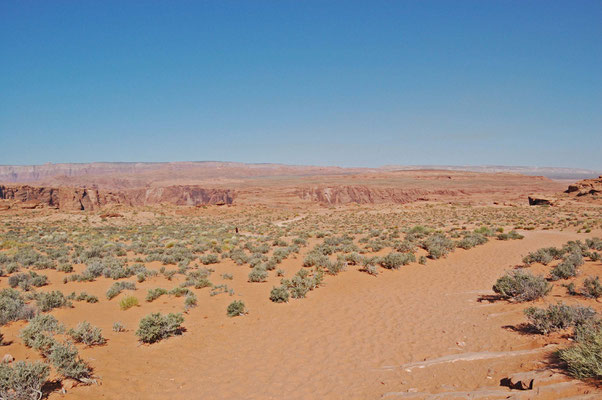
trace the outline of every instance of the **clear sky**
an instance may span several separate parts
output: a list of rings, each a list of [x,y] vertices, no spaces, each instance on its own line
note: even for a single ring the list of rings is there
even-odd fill
[[[377,166],[387,164],[486,164],[581,167],[602,170],[602,1],[451,1],[257,1],[118,1],[4,0],[0,2],[0,164],[36,164],[50,162],[211,160],[354,166]]]

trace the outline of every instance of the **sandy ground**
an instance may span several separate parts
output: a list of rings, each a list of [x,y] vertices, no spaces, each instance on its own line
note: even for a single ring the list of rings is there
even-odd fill
[[[544,367],[548,349],[538,350],[551,341],[540,336],[521,334],[509,328],[525,321],[522,311],[526,306],[499,301],[492,303],[478,301],[481,295],[492,294],[491,286],[505,271],[517,264],[527,252],[546,246],[560,246],[568,240],[585,237],[571,232],[538,231],[526,232],[523,241],[492,241],[468,251],[459,249],[444,259],[406,266],[397,271],[386,271],[375,277],[351,269],[334,277],[326,277],[324,287],[314,291],[305,299],[283,304],[270,303],[265,294],[277,281],[275,277],[262,284],[249,284],[244,279],[249,269],[226,263],[216,267],[216,275],[229,271],[236,276],[231,284],[239,294],[238,286],[246,285],[244,300],[251,312],[243,317],[227,318],[223,311],[233,298],[223,293],[210,302],[200,297],[198,306],[185,315],[185,334],[151,345],[139,345],[134,335],[138,320],[149,312],[142,307],[120,312],[117,299],[107,302],[103,294],[112,282],[102,280],[102,285],[71,283],[61,288],[64,292],[85,290],[102,298],[99,304],[75,303],[75,310],[56,309],[52,313],[68,326],[74,326],[84,318],[102,329],[109,342],[106,346],[80,349],[81,355],[95,368],[95,374],[101,377],[101,385],[80,386],[70,390],[65,398],[73,399],[291,399],[466,398],[506,398],[511,395],[525,395],[500,386],[500,380],[512,373]],[[602,395],[595,387],[563,377],[547,391],[531,392],[525,398],[560,398],[580,394]],[[5,339],[14,341],[9,350],[18,358],[37,358],[35,352],[25,348],[15,337],[25,323],[21,321],[4,328]],[[180,312],[183,299],[164,296],[153,303],[154,310]],[[283,267],[287,272],[298,269],[299,260],[284,260]],[[148,288],[163,286],[146,281],[135,293],[141,298]],[[111,325],[120,320],[129,330],[124,333],[111,332]],[[566,291],[558,287],[544,302],[553,302]],[[599,269],[602,264],[589,262],[585,268]],[[50,399],[64,398],[62,394],[52,393]],[[592,306],[601,311],[600,304],[590,300]],[[49,275],[52,282],[62,275]]]

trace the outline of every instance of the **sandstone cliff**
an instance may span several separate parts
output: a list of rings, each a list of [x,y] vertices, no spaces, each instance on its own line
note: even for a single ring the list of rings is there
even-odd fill
[[[97,210],[109,205],[119,205],[138,206],[164,203],[193,206],[207,204],[232,204],[234,195],[232,191],[225,189],[208,189],[195,186],[172,186],[157,188],[147,188],[119,191],[107,191],[94,188],[55,187],[40,187],[25,185],[8,186],[0,185],[0,199],[10,202],[21,208],[29,208],[48,207],[68,211],[91,210]]]
[[[362,204],[370,204],[391,203],[404,204],[419,200],[436,200],[439,196],[453,197],[464,193],[463,191],[451,190],[432,190],[391,188],[383,187],[370,187],[362,185],[358,186],[323,186],[299,188],[296,194],[303,199],[332,205],[353,203]]]

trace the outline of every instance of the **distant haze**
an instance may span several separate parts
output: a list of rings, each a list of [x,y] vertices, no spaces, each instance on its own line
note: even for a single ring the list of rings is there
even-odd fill
[[[85,184],[89,178],[91,182],[110,178],[117,181],[126,177],[131,181],[146,182],[151,181],[204,180],[208,182],[226,179],[241,179],[261,177],[340,175],[409,170],[434,170],[467,171],[491,173],[509,173],[542,176],[553,179],[562,179],[575,180],[600,176],[600,171],[583,169],[548,167],[504,166],[442,166],[432,165],[414,166],[390,165],[374,168],[323,166],[316,165],[310,166],[269,163],[254,164],[250,163],[210,161],[193,161],[189,162],[174,162],[140,163],[126,162],[66,163],[35,165],[0,165],[0,183],[18,183],[47,182],[67,184]]]

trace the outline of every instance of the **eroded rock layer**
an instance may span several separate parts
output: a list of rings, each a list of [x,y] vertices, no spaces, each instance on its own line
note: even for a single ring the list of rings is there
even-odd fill
[[[208,189],[195,186],[171,186],[156,188],[144,188],[120,191],[107,191],[94,188],[56,187],[40,187],[25,185],[5,186],[0,184],[0,199],[11,202],[22,208],[35,208],[44,207],[55,208],[67,211],[90,210],[97,210],[105,206],[114,205],[143,206],[164,203],[193,206],[207,204],[231,204],[233,200],[233,191],[225,189]]]

